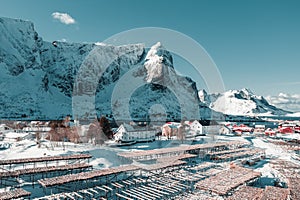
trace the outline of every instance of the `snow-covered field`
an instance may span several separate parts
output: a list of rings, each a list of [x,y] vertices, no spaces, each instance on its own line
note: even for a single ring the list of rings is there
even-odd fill
[[[6,143],[10,144],[10,148],[0,150],[0,160],[9,159],[39,157],[62,155],[67,155],[81,153],[88,153],[92,155],[92,159],[88,162],[92,165],[94,169],[108,168],[126,164],[130,164],[131,161],[127,161],[118,157],[117,153],[124,151],[137,151],[153,149],[187,145],[205,143],[212,143],[237,140],[250,143],[254,147],[265,149],[266,159],[258,162],[255,166],[248,166],[251,168],[262,173],[263,180],[261,184],[265,184],[268,185],[270,181],[280,177],[280,173],[272,168],[268,161],[272,159],[281,159],[286,160],[300,164],[292,158],[296,154],[286,150],[272,143],[268,142],[265,138],[246,135],[244,136],[228,136],[224,135],[204,136],[198,137],[195,139],[182,142],[173,137],[170,141],[163,137],[154,142],[144,143],[139,143],[129,146],[118,147],[112,148],[105,145],[81,144],[77,144],[66,142],[51,142],[46,140],[42,140],[40,149],[34,139],[29,139],[30,137],[24,133],[16,133],[12,132],[5,135],[9,136],[2,141],[0,143]],[[44,195],[43,194],[41,189],[34,189],[30,183],[20,179],[24,188],[32,193],[32,198]],[[291,134],[289,135],[285,135],[286,138],[299,138],[299,134]],[[19,136],[29,138],[17,142],[14,138]],[[4,188],[0,188],[0,192],[7,191],[9,187]]]
[[[30,134],[26,133],[19,133],[11,132],[6,134],[6,138],[1,143],[10,143],[10,148],[0,151],[0,159],[11,159],[20,158],[37,157],[61,155],[89,152],[93,157],[91,162],[95,168],[106,168],[116,166],[122,164],[119,160],[116,154],[122,151],[136,151],[171,147],[183,145],[182,146],[198,143],[211,143],[236,140],[245,142],[250,141],[254,147],[265,149],[267,157],[273,158],[277,158],[286,160],[290,160],[293,155],[280,147],[266,141],[264,139],[246,135],[242,137],[238,136],[215,135],[213,136],[201,136],[193,140],[179,141],[174,137],[170,140],[164,137],[162,137],[154,142],[142,143],[138,143],[133,145],[113,148],[103,145],[95,145],[87,143],[85,144],[76,144],[69,142],[51,142],[43,139],[40,149],[37,145],[35,139],[27,139],[16,142],[14,138],[21,137],[29,137]],[[300,139],[300,134],[286,134],[281,136],[283,138]]]
[[[0,143],[7,143],[11,144],[9,149],[3,150],[0,151],[0,159],[12,159],[23,158],[42,157],[47,156],[66,155],[87,152],[93,156],[91,163],[94,168],[99,168],[99,166],[106,168],[114,166],[117,166],[121,164],[118,159],[116,153],[122,150],[118,149],[110,148],[103,146],[97,146],[90,144],[76,144],[68,142],[55,142],[43,141],[41,147],[39,148],[35,141],[27,139],[17,142],[15,142],[10,139],[6,138],[6,139]],[[7,135],[11,138],[10,134],[14,136],[21,135],[25,135],[19,133],[9,133]]]
[[[153,142],[143,143],[139,143],[132,145],[128,146],[118,147],[112,148],[105,145],[94,145],[89,143],[81,144],[76,144],[69,142],[51,142],[46,140],[42,140],[40,149],[37,145],[35,139],[27,139],[16,142],[15,138],[27,136],[31,134],[25,133],[19,133],[11,132],[6,134],[6,138],[1,143],[6,143],[10,144],[10,148],[4,150],[0,150],[0,159],[10,159],[34,157],[39,157],[61,155],[73,154],[78,153],[90,153],[93,157],[90,163],[92,164],[94,168],[107,168],[121,165],[122,163],[118,157],[116,153],[123,151],[136,151],[171,147],[180,146],[184,146],[197,143],[213,143],[217,141],[240,140],[245,141],[245,139],[241,137],[237,137],[215,136],[214,137],[206,136],[197,137],[194,141],[190,140],[182,141],[178,141],[175,136],[170,140],[164,137],[159,138],[161,139]]]

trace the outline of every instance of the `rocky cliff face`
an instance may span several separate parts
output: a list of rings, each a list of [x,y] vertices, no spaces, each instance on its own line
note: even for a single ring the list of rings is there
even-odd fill
[[[0,118],[11,118],[28,117],[32,119],[56,119],[68,115],[73,115],[73,111],[76,105],[78,118],[91,117],[91,107],[96,108],[97,115],[117,115],[121,118],[129,116],[122,114],[128,111],[131,118],[138,120],[149,119],[152,111],[153,116],[161,116],[167,120],[186,118],[203,118],[210,117],[211,113],[210,109],[204,105],[199,106],[199,100],[196,85],[190,78],[179,76],[174,69],[172,56],[159,42],[149,49],[145,48],[143,44],[133,44],[121,46],[115,46],[103,44],[87,44],[81,43],[51,42],[43,41],[36,32],[32,23],[27,21],[4,18],[0,18]],[[80,103],[74,105],[74,96],[78,97]],[[133,85],[136,79],[139,84]],[[131,93],[126,94],[130,87]],[[90,102],[91,106],[85,106]]]
[[[42,41],[34,30],[33,24],[30,22],[19,20],[15,20],[4,18],[0,18],[0,30],[1,34],[0,39],[1,44],[0,47],[0,62],[5,71],[10,75],[14,76],[18,76],[27,69],[34,69],[39,68],[41,64],[40,59],[40,49],[42,45]]]

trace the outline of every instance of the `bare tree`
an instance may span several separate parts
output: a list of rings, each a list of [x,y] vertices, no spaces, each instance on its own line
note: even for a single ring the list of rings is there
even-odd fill
[[[109,139],[111,139],[113,137],[113,133],[111,129],[111,127],[109,121],[106,117],[102,116],[100,119],[100,123],[99,121],[101,128],[102,126],[102,130],[105,136]]]
[[[92,122],[89,126],[88,133],[87,131],[87,136],[90,140],[92,143],[97,144],[103,144],[106,139],[105,133],[104,135],[101,125],[100,127],[100,125],[99,121],[96,119],[95,118],[94,122]]]

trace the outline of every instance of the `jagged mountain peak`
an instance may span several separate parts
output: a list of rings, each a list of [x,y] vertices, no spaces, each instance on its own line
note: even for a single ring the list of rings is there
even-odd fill
[[[206,90],[205,89],[201,89],[198,91],[199,97],[201,95],[202,96],[206,96],[208,94]]]
[[[152,46],[147,53],[146,58],[146,62],[151,63],[155,63],[160,64],[162,63],[169,67],[173,68],[173,59],[171,53],[163,46],[161,42],[158,42]]]
[[[153,45],[147,53],[145,60],[144,66],[147,72],[147,74],[146,81],[149,83],[153,83],[166,85],[169,81],[170,82],[174,73],[173,60],[172,56],[169,51],[168,51],[162,46],[161,42],[158,42],[154,45]]]
[[[290,112],[275,107],[269,104],[267,100],[262,96],[255,95],[249,88],[244,88],[240,90],[230,90],[223,93],[219,93],[209,94],[203,95],[203,92],[199,91],[199,96],[200,100],[212,109],[216,111],[231,115],[250,115],[254,116],[259,115],[285,115],[290,113]]]
[[[16,18],[0,17],[0,23],[10,25],[16,26],[18,24],[24,26],[28,26],[32,28],[34,27],[34,26],[33,22],[32,22],[28,20],[20,19]]]
[[[225,94],[229,96],[238,95],[239,95],[243,98],[248,98],[254,95],[254,93],[248,88],[243,88],[239,90],[238,89],[230,90],[226,91]]]
[[[253,97],[254,95],[254,93],[248,88],[243,88],[240,90],[236,90],[236,94],[242,95],[240,96],[243,98],[250,99],[252,95]]]
[[[146,59],[152,59],[150,58],[157,56],[161,56],[159,55],[158,54],[159,50],[164,50],[166,49],[162,46],[161,42],[157,42],[157,43],[153,45],[150,49],[147,54]]]
[[[7,70],[9,74],[13,76],[17,76],[29,68],[39,68],[41,64],[39,50],[42,44],[42,40],[34,29],[34,26],[32,22],[18,19],[0,18],[0,52],[2,69]]]
[[[43,41],[34,30],[33,23],[21,20],[11,20],[0,17],[0,77],[2,81],[0,81],[0,118],[13,118],[26,117],[32,119],[58,119],[70,114],[80,118],[96,117],[89,114],[95,114],[95,108],[98,115],[114,115],[111,107],[115,107],[120,114],[124,113],[122,108],[128,109],[128,100],[120,98],[112,103],[112,95],[117,86],[121,87],[123,93],[128,93],[126,84],[132,84],[131,80],[125,80],[121,85],[120,81],[124,77],[139,78],[145,80],[144,85],[135,89],[137,90],[130,95],[130,104],[131,116],[137,120],[147,119],[150,109],[155,105],[160,105],[164,107],[167,120],[178,119],[184,116],[188,118],[197,118],[200,111],[202,119],[211,116],[210,109],[204,106],[200,106],[195,82],[189,78],[178,75],[174,69],[172,55],[159,41],[148,50],[144,44],[133,44],[118,46],[100,43],[72,43],[61,41]],[[79,100],[79,105],[71,103],[76,95]],[[80,116],[76,116],[72,110],[76,108]],[[87,102],[89,98],[94,100]],[[91,110],[85,108],[92,108]]]
[[[81,43],[72,43],[56,41],[55,43],[44,41],[37,34],[32,23],[28,21],[0,18],[0,80],[0,88],[0,117],[30,117],[34,119],[56,119],[72,113],[72,106],[73,88],[78,89],[78,95],[90,94],[95,95],[95,105],[90,106],[96,109],[99,115],[112,114],[112,105],[118,107],[124,103],[124,108],[128,109],[127,100],[119,99],[115,102],[110,102],[114,90],[120,79],[128,73],[132,73],[132,78],[139,77],[145,80],[144,86],[137,88],[130,98],[130,109],[134,119],[146,119],[150,109],[155,105],[163,105],[166,113],[160,113],[169,120],[187,116],[191,118],[200,118],[196,112],[200,109],[200,117],[204,119],[219,114],[211,110],[208,106],[216,111],[228,114],[247,115],[260,113],[281,114],[288,113],[270,105],[263,97],[254,95],[249,89],[234,90],[221,94],[209,94],[204,90],[198,92],[194,81],[189,78],[178,75],[175,71],[171,54],[159,41],[148,50],[144,44],[133,44],[118,46],[100,43],[93,44]],[[85,118],[91,110],[82,110]],[[126,94],[126,84],[132,84],[125,81],[125,85],[121,85]],[[87,70],[79,71],[86,65]],[[83,97],[81,102],[86,102]],[[121,114],[124,110],[119,110]]]
[[[251,95],[255,94],[250,90],[252,89],[247,88],[243,88],[239,91],[246,93],[245,94]]]
[[[163,57],[167,55],[168,58],[170,55],[170,54],[162,44],[161,42],[158,42],[152,46],[147,53],[146,58],[146,60],[152,59],[156,57]]]
[[[208,94],[205,89],[202,89],[198,91],[198,94],[200,101],[206,104],[208,103],[209,105],[208,100],[209,102],[208,95]]]
[[[252,92],[251,89],[247,88],[243,88],[239,90],[230,90],[227,92],[225,92],[225,95],[229,96],[233,96],[239,99],[252,100],[257,100],[264,101],[265,104],[269,104],[268,103],[263,96],[257,95]]]

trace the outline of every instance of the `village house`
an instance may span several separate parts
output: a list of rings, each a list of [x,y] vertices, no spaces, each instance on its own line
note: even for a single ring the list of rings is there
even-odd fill
[[[186,138],[186,135],[189,130],[189,122],[187,121],[185,122],[180,122],[182,123],[176,122],[168,122],[164,125],[161,127],[162,131],[162,136],[164,136],[168,138],[169,139],[173,136],[177,136],[177,139],[182,140]]]
[[[118,129],[115,135],[114,134],[115,141],[122,143],[141,142],[143,142],[154,141],[157,131],[148,127],[149,126],[139,126],[135,125],[135,126],[123,123]]]
[[[255,125],[254,128],[254,132],[257,133],[264,133],[266,128],[265,125]]]
[[[194,120],[190,125],[190,132],[189,130],[190,135],[196,136],[200,135],[213,134],[219,134],[222,126],[217,122],[213,120]]]

